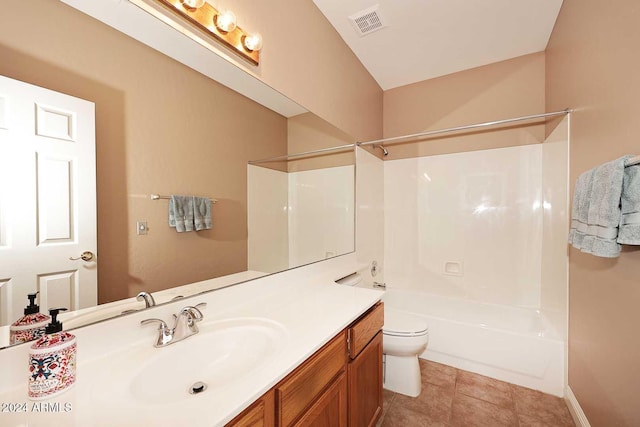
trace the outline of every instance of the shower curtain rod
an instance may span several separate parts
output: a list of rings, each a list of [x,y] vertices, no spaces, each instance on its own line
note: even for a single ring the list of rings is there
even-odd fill
[[[391,143],[413,138],[436,135],[453,132],[480,128],[516,122],[550,117],[569,114],[573,110],[567,109],[560,111],[532,115],[513,118],[495,121],[474,124],[424,132],[401,136],[385,138],[355,143],[359,146],[374,145],[384,143]]]
[[[351,143],[353,144],[348,144],[309,151],[287,155],[256,160],[248,161],[249,164],[255,164],[260,163],[280,161],[287,160],[294,158],[330,152],[340,150],[344,150],[355,147],[357,143]]]
[[[254,164],[279,161],[287,160],[312,155],[326,153],[333,151],[344,150],[358,146],[374,145],[384,143],[400,141],[407,139],[453,132],[516,122],[550,117],[569,114],[572,110],[566,109],[561,111],[531,115],[501,120],[456,127],[413,134],[354,143],[314,150],[298,153],[274,157],[248,161],[249,164]]]

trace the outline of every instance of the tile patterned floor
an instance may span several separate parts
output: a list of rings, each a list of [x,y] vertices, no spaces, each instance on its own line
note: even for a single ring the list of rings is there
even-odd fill
[[[384,390],[384,400],[383,413],[377,427],[429,427],[433,426],[464,427],[500,427],[504,426],[523,427],[574,427],[574,422],[563,399],[480,375],[421,359],[422,383],[422,392],[418,397],[414,398]]]

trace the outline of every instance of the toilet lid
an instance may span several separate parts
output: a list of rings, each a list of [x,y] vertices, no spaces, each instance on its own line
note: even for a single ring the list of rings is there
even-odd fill
[[[426,321],[418,316],[408,313],[391,309],[385,307],[383,331],[385,334],[399,336],[418,336],[428,334],[428,325]]]

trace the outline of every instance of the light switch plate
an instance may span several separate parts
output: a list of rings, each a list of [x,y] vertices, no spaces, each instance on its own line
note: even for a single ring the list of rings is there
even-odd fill
[[[146,235],[148,231],[147,221],[137,221],[136,226],[137,235]]]

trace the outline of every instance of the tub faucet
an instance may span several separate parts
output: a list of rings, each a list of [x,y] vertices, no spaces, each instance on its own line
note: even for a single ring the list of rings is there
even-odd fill
[[[386,283],[376,282],[374,280],[373,287],[376,288],[385,289],[386,291]]]
[[[149,293],[142,291],[135,298],[139,301],[144,301],[145,303],[145,308],[147,308],[152,307],[156,305],[156,303],[151,293]]]
[[[181,309],[177,315],[173,314],[174,322],[174,327],[170,329],[164,320],[155,318],[147,319],[141,321],[141,325],[145,325],[157,322],[159,323],[157,340],[153,347],[164,347],[187,338],[198,333],[197,322],[202,321],[204,317],[200,309],[206,307],[206,303],[201,303],[195,306],[187,306]]]

